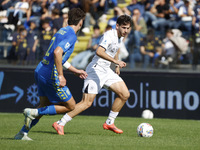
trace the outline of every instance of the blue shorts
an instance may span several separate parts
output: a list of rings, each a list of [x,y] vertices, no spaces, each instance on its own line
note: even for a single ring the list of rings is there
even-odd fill
[[[51,79],[47,80],[36,72],[35,73],[35,78],[38,88],[38,95],[40,96],[44,96],[48,97],[49,101],[52,103],[66,102],[67,101],[71,99],[72,95],[68,87],[66,86],[65,86],[61,88],[60,88],[58,84],[56,84],[56,82],[52,80]]]

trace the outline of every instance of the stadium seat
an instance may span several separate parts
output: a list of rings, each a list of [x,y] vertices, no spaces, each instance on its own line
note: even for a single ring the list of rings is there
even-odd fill
[[[90,36],[91,37],[93,33],[93,31],[91,31],[87,33],[84,33],[85,36]]]
[[[88,41],[82,41],[80,42],[81,41],[75,43],[75,45],[74,50],[69,59],[68,58],[68,62],[71,62],[74,56],[83,51],[87,49]]]
[[[123,8],[129,5],[127,4],[129,3],[120,3],[119,2],[118,7],[122,9]]]
[[[131,0],[125,0],[126,3],[129,4],[131,3]]]
[[[109,9],[108,13],[106,14],[110,15],[114,15],[114,9]]]
[[[87,48],[88,42],[89,41],[84,42],[84,41],[80,42],[76,42],[75,44],[74,51],[83,50],[85,50]]]
[[[99,25],[101,33],[103,33],[104,32],[107,25],[107,22],[100,22]]]
[[[109,16],[108,14],[106,19],[108,20],[114,17],[114,15],[113,14],[109,14]]]
[[[77,38],[79,42],[88,42],[91,38],[91,36],[78,36]]]

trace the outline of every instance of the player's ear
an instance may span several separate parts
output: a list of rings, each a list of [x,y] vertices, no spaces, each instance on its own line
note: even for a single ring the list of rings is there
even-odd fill
[[[116,24],[116,29],[118,29],[119,28],[119,24]]]

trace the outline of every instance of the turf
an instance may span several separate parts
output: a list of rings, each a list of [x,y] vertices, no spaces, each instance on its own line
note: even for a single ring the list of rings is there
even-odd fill
[[[115,123],[117,127],[123,129],[124,133],[120,135],[107,130],[103,130],[102,126],[107,117],[95,116],[78,116],[65,126],[65,136],[58,135],[51,126],[53,122],[61,118],[61,115],[51,116],[47,116],[43,117],[37,125],[29,132],[29,136],[34,140],[32,141],[26,141],[14,140],[13,138],[15,135],[22,127],[24,118],[22,114],[12,113],[0,113],[0,150],[21,150],[25,149],[30,150],[77,150],[77,149],[84,150],[132,150],[174,150],[200,150],[200,121],[192,120],[159,119],[146,120],[141,118],[122,117],[118,117]],[[153,126],[154,130],[154,135],[150,138],[146,138],[138,137],[136,133],[137,126],[143,122],[148,122]]]

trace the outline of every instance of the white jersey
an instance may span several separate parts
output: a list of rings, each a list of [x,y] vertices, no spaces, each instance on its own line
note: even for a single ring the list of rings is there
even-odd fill
[[[107,54],[113,58],[116,54],[123,41],[122,42],[123,38],[124,37],[118,38],[117,30],[115,29],[111,29],[113,30],[108,30],[110,31],[105,32],[101,39],[99,43],[99,46],[104,47],[106,51],[105,50],[106,54]],[[110,67],[111,63],[111,62],[100,57],[95,54],[95,55],[92,60],[90,64],[97,64],[103,67]]]
[[[83,93],[98,94],[98,93],[102,87],[108,88],[109,87],[113,84],[118,82],[123,81],[121,77],[114,72],[110,67],[111,62],[104,59],[96,55],[95,55],[92,60],[90,64],[87,66],[86,71],[88,75],[88,77],[84,80]],[[105,52],[110,56],[114,58],[118,50],[121,45],[123,38],[118,38],[117,31],[114,29],[113,29],[104,33],[104,34],[100,41],[99,46],[105,48]]]

